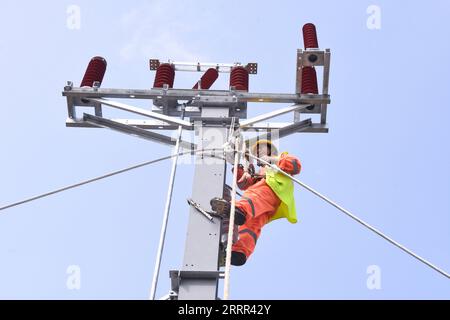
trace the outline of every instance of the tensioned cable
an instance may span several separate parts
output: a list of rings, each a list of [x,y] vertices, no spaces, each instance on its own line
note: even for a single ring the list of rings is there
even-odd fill
[[[230,284],[231,262],[232,248],[233,242],[235,218],[237,181],[237,175],[238,171],[237,168],[239,164],[239,153],[235,152],[234,159],[234,165],[232,186],[231,195],[231,203],[229,221],[227,241],[226,252],[225,270],[224,283],[224,294],[223,296],[224,300],[229,300],[230,290]],[[240,137],[237,137],[235,146],[235,150],[236,152],[239,145]]]
[[[176,144],[174,148],[174,152],[176,155],[172,160],[171,175],[170,173],[169,184],[166,199],[166,201],[161,229],[160,236],[155,265],[149,299],[154,300],[156,294],[160,271],[163,252],[164,250],[165,240],[171,205],[172,198],[176,172],[177,170],[178,155],[182,138],[182,133],[183,127],[180,125],[178,128]],[[184,120],[185,114],[185,110],[186,106],[182,106],[181,116],[181,120]]]
[[[445,271],[423,258],[416,254],[412,251],[386,235],[377,229],[334,202],[314,189],[275,166],[272,165],[266,161],[253,155],[249,154],[251,158],[256,159],[278,171],[289,178],[294,182],[317,196],[328,203],[354,220],[365,227],[400,249],[413,257],[427,266],[450,279],[450,275]],[[136,165],[109,173],[95,178],[90,179],[49,192],[26,199],[1,207],[0,206],[0,211],[26,203],[39,199],[77,187],[113,176],[125,172],[148,165],[166,160],[176,156],[176,154],[173,154]],[[177,155],[179,155],[202,153],[206,151],[219,151],[219,148],[214,148],[212,149],[208,149],[182,152]],[[215,155],[207,155],[210,156],[215,157]],[[242,153],[242,151],[236,151]]]
[[[297,179],[293,177],[287,173],[276,166],[271,164],[264,160],[253,155],[249,154],[249,156],[257,160],[288,177],[293,181],[304,188],[317,196],[326,202],[345,214],[357,222],[381,237],[413,257],[424,264],[441,274],[450,279],[450,276],[447,272],[421,257],[415,253],[398,242],[389,237],[377,229],[361,219],[356,216],[349,211],[328,198],[309,186]]]
[[[50,196],[58,193],[78,187],[97,181],[120,174],[126,172],[149,165],[173,158],[173,157],[180,156],[188,154],[195,154],[210,151],[221,151],[221,149],[215,148],[208,149],[204,149],[200,150],[190,151],[181,152],[142,163],[135,165],[122,169],[105,174],[97,177],[86,180],[70,185],[48,192],[38,195],[19,201],[0,207],[0,211],[4,210],[27,203],[36,200]],[[213,155],[210,156],[214,157]]]

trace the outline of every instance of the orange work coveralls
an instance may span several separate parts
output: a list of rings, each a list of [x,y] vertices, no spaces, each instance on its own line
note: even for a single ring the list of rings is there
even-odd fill
[[[244,253],[247,258],[253,253],[257,241],[260,236],[262,227],[269,222],[271,217],[275,214],[281,202],[278,197],[266,182],[265,178],[250,178],[239,181],[243,174],[243,170],[238,170],[238,187],[242,190],[246,190],[240,200],[236,201],[236,207],[243,211],[246,216],[246,220],[245,224],[239,227],[239,240],[233,246],[232,250]],[[300,173],[301,168],[301,164],[298,158],[286,153],[282,153],[278,159],[277,166],[284,171],[292,175]],[[265,170],[263,166],[258,173],[259,176],[264,176]]]

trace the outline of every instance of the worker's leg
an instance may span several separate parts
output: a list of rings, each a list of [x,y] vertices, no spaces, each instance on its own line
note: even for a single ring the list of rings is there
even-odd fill
[[[272,190],[267,184],[264,179],[263,179],[253,185],[245,191],[241,199],[236,202],[236,208],[245,213],[246,219],[247,221],[258,217],[261,215],[274,214],[280,204],[280,200]]]
[[[240,226],[239,231],[239,240],[233,245],[232,254],[232,265],[243,265],[254,251],[256,244],[261,232],[262,227],[267,223],[269,217],[261,215],[257,218],[251,219],[244,225]]]
[[[239,228],[239,240],[233,245],[232,260],[232,265],[243,265],[254,251],[258,239],[261,233],[262,227],[268,222],[270,218],[277,210],[280,204],[280,200],[273,192],[263,179],[255,187],[245,193],[243,198],[236,203],[237,207],[246,212],[247,216],[246,223]]]

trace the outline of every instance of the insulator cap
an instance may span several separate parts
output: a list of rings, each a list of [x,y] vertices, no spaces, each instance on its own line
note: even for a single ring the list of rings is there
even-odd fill
[[[166,63],[162,64],[157,68],[153,87],[156,88],[162,88],[164,84],[167,84],[171,89],[173,86],[175,74],[175,70],[174,67],[170,64],[169,63]]]
[[[319,48],[318,43],[316,29],[315,25],[311,23],[308,23],[304,25],[302,29],[303,33],[304,47],[305,49],[312,48]]]
[[[200,80],[200,83],[201,89],[209,89],[216,80],[217,79],[219,75],[218,71],[214,68],[209,68],[203,75]],[[198,82],[197,82],[192,89],[198,89]]]
[[[241,66],[236,66],[238,67],[233,67],[230,74],[230,87],[235,87],[236,90],[248,91],[249,87],[249,74],[247,69]]]
[[[80,87],[93,87],[94,83],[95,82],[99,82],[101,84],[102,81],[106,70],[107,64],[106,60],[103,57],[97,56],[91,59],[88,65],[82,81]]]
[[[307,66],[302,68],[302,80],[301,93],[304,94],[318,94],[318,88],[316,71],[314,67]]]

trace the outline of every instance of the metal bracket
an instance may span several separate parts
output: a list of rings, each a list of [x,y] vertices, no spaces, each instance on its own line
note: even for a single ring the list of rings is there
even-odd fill
[[[111,100],[91,98],[90,101],[97,102],[101,104],[106,105],[118,109],[122,110],[127,111],[141,115],[160,120],[173,124],[181,126],[187,129],[191,129],[191,125],[190,122],[172,117],[157,113],[118,102],[110,101]]]
[[[304,104],[306,105],[299,104],[288,107],[280,109],[267,113],[260,115],[250,119],[245,120],[241,122],[240,127],[244,128],[247,127],[252,126],[252,125],[261,121],[269,119],[280,115],[294,111],[299,111],[308,107],[310,105]]]
[[[176,140],[170,137],[143,129],[120,123],[115,121],[85,113],[83,116],[83,120],[89,123],[101,127],[105,127],[117,131],[139,137],[144,139],[153,141],[155,142],[173,146],[176,145]],[[182,140],[180,142],[180,146],[189,150],[195,150],[196,145]]]
[[[251,74],[257,74],[258,68],[258,64],[256,63],[248,63],[245,68],[246,68],[250,75]]]
[[[150,70],[157,70],[157,69],[160,65],[160,61],[157,59],[151,59],[150,58],[149,63]]]
[[[323,76],[322,91],[321,95],[328,95],[330,64],[331,51],[328,49],[323,50],[319,49],[309,49],[305,50],[299,49],[297,51],[296,81],[295,89],[297,94],[301,94],[302,90],[302,67],[323,67]],[[294,112],[294,122],[298,122],[300,119],[300,113],[318,113],[321,115],[321,119],[320,123],[324,125],[326,124],[327,107],[327,103],[317,102],[308,110],[303,110]],[[316,96],[315,94],[310,96]]]
[[[169,124],[163,121],[158,120],[146,119],[116,119],[114,118],[109,120],[119,123],[139,128],[143,129],[162,130],[174,130],[178,129],[178,125]],[[100,126],[86,122],[81,118],[70,118],[70,117],[66,119],[66,126],[70,127],[96,128]]]
[[[160,120],[134,119],[110,119],[112,121],[143,129],[158,130],[175,130],[179,127],[172,124],[168,124]],[[247,127],[241,128],[242,131],[247,132],[254,132],[279,130],[293,124],[294,122],[259,122]],[[84,121],[83,119],[73,118],[66,118],[66,127],[87,128],[97,128],[100,126]],[[300,132],[306,133],[328,133],[328,128],[326,124],[316,123],[311,123],[313,124]],[[195,121],[203,121],[207,119],[200,117],[191,117],[191,119],[195,119],[194,123],[195,125]]]
[[[214,223],[214,219],[211,212],[208,212],[202,208],[199,204],[190,198],[188,198],[187,201],[189,205],[193,207],[200,213],[205,217],[211,222]]]
[[[168,291],[170,292],[157,300],[178,300],[178,293],[171,290],[172,291]]]
[[[229,63],[216,63],[194,62],[188,62],[174,61],[168,60],[167,64],[168,63],[172,65],[176,71],[183,71],[200,72],[205,71],[210,68],[215,68],[218,72],[225,73],[230,73],[232,68],[238,66],[244,66],[248,70],[249,74],[257,74],[257,63],[251,62],[244,65],[239,62]],[[149,59],[149,64],[150,70],[156,70],[161,64],[161,60],[152,58],[154,59]]]
[[[241,91],[219,90],[204,90],[182,89],[163,89],[159,88],[147,89],[117,89],[99,88],[95,90],[92,88],[79,88],[67,86],[62,93],[68,100],[68,105],[69,109],[77,106],[90,106],[94,105],[88,100],[109,98],[118,99],[145,99],[170,101],[175,103],[178,100],[190,101],[200,96],[215,97],[219,97],[222,99],[235,99],[238,104],[247,102],[270,103],[312,104],[330,104],[330,98],[328,94],[308,95],[281,93],[254,93]],[[213,101],[209,100],[212,102],[211,106],[214,107]]]
[[[231,106],[231,107],[238,104],[238,100],[237,100],[236,96],[229,96],[223,97],[217,96],[200,95],[193,97],[191,104],[192,105],[202,106],[204,104],[219,106]]]
[[[278,138],[282,138],[291,134],[304,131],[311,127],[312,123],[311,119],[308,119],[288,125],[281,128],[276,131],[276,137]],[[270,140],[274,134],[271,131],[267,132],[252,138],[245,141],[246,145],[250,146],[257,142],[256,141],[264,139],[268,139]]]
[[[209,127],[213,126],[216,127],[218,126],[223,127],[229,127],[232,125],[233,121],[233,117],[220,118],[216,117],[190,117],[191,122],[195,125],[196,125],[200,122],[202,126]],[[237,118],[236,120],[235,118],[235,126],[239,123]]]
[[[224,279],[224,273],[220,271],[200,271],[178,270],[169,270],[169,274],[171,281],[171,290],[176,293],[180,292],[179,291],[180,282],[182,278],[187,279]]]

